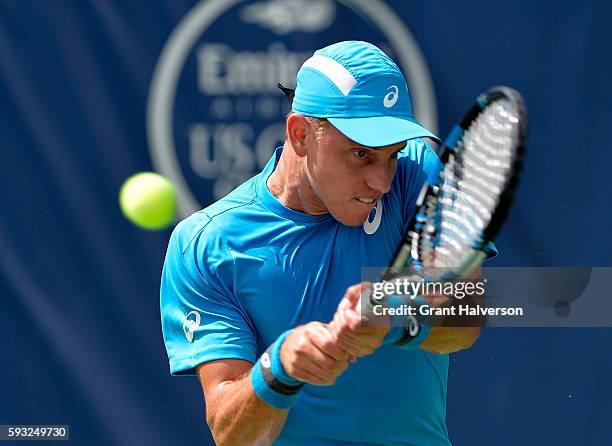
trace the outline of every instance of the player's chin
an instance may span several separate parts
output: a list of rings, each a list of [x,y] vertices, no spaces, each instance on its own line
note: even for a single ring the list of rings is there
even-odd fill
[[[370,213],[370,210],[365,209],[361,210],[357,210],[353,208],[347,209],[343,212],[338,212],[335,216],[332,212],[332,214],[336,220],[343,224],[347,226],[355,227],[363,225],[367,220]]]

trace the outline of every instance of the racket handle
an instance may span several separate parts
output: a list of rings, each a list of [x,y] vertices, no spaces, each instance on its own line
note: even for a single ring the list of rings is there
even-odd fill
[[[372,291],[370,288],[366,293],[362,293],[361,297],[362,301],[359,302],[360,309],[365,312],[361,314],[363,319],[363,314],[365,314],[365,318],[379,318],[383,316],[377,316],[374,312],[374,306],[377,305],[389,306],[388,296],[379,300],[372,297]],[[383,345],[388,345],[395,344],[405,338],[405,334],[407,329],[404,325],[410,324],[409,322],[393,324],[393,320],[394,316],[390,316],[388,322],[384,322],[390,324],[389,330],[383,341]],[[406,321],[412,316],[396,316],[401,319]]]
[[[374,314],[373,306],[379,302],[375,302],[372,296],[373,288],[367,288],[361,291],[360,298],[355,309],[359,314],[363,318],[371,318]]]

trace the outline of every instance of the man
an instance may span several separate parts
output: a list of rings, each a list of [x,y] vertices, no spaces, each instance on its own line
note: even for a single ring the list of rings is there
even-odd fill
[[[208,424],[218,445],[448,445],[445,410],[448,352],[470,347],[478,335],[478,329],[436,327],[423,331],[413,339],[387,327],[361,326],[358,308],[362,267],[386,267],[415,210],[416,196],[426,178],[439,161],[421,138],[437,138],[414,119],[407,84],[398,67],[380,50],[367,42],[340,42],[317,51],[299,70],[291,114],[287,117],[285,145],[277,150],[263,171],[224,198],[180,223],[171,237],[162,276],[161,293],[162,324],[172,375],[197,374],[204,390]]]

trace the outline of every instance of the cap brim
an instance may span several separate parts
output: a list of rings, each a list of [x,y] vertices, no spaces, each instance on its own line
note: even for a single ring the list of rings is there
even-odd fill
[[[362,145],[369,147],[381,147],[395,144],[404,141],[417,138],[426,137],[430,138],[439,143],[441,142],[439,138],[414,120],[388,116],[377,116],[375,117],[353,118],[327,118],[330,123],[343,134],[352,140]]]

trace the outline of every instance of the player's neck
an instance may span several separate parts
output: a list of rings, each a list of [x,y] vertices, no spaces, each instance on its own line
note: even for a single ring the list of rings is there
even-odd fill
[[[267,185],[269,190],[285,207],[312,215],[319,215],[328,213],[327,209],[314,191],[310,183],[306,170],[306,158],[297,156],[289,142],[285,142],[284,148],[275,170],[268,178]]]

